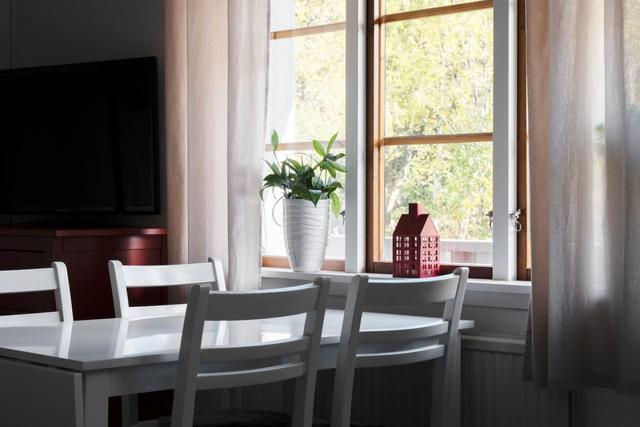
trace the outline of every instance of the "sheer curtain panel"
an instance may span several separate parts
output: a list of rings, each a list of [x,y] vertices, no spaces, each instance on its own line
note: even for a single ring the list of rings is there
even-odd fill
[[[222,260],[231,289],[255,288],[259,286],[260,252],[260,204],[258,194],[262,169],[261,162],[265,138],[265,99],[268,63],[268,0],[165,0],[166,44],[165,48],[166,76],[165,80],[167,156],[166,160],[169,257],[171,263],[204,261],[210,255]]]
[[[527,56],[531,182],[532,276],[533,288],[529,340],[524,373],[540,385],[563,389],[591,386],[607,387],[630,393],[640,393],[640,198],[640,24],[640,2],[636,0],[543,0],[527,2]]]

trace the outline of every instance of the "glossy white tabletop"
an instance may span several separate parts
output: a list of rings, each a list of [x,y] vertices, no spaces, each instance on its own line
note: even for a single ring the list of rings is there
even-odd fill
[[[0,357],[5,357],[79,371],[102,369],[170,361],[177,360],[183,322],[183,316],[168,316],[134,320],[120,319],[107,319],[67,322],[45,323],[34,326],[2,326],[0,317]],[[212,348],[220,346],[250,346],[299,337],[303,327],[304,315],[281,318],[234,322],[206,322],[202,347]],[[437,318],[366,312],[362,316],[361,331],[370,334],[400,334],[421,328],[440,329],[447,323]],[[322,335],[322,345],[331,345],[338,343],[342,322],[343,310],[327,310]],[[460,329],[473,328],[473,321],[460,321]]]

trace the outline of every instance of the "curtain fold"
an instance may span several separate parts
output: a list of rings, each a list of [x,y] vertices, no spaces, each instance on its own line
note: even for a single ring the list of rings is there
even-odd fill
[[[165,0],[166,120],[166,146],[168,257],[170,263],[201,262],[212,256],[220,259],[228,276],[227,281],[230,289],[258,288],[260,279],[260,208],[258,194],[262,169],[261,160],[264,144],[268,42],[268,0]]]
[[[233,289],[257,288],[260,283],[261,253],[261,202],[258,196],[262,179],[262,161],[265,143],[267,100],[269,34],[269,0],[236,1],[229,0],[229,58],[228,167],[229,179],[228,183],[229,253],[234,255],[229,257],[229,273]]]
[[[640,129],[638,115],[640,104],[640,3],[636,0],[547,0],[527,3],[527,55],[531,188],[532,272],[532,298],[525,369],[525,375],[540,385],[563,389],[591,386],[606,387],[633,393],[640,393],[640,329],[640,199]]]

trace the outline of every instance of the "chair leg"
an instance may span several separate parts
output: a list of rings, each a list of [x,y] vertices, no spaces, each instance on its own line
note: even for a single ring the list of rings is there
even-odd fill
[[[353,390],[354,370],[353,368],[338,372],[337,370],[335,376],[331,412],[331,427],[350,427],[351,410]]]
[[[122,427],[128,427],[136,425],[138,422],[138,396],[136,395],[121,396],[121,403]]]
[[[313,412],[315,385],[315,377],[310,377],[309,375],[305,375],[296,380],[292,421],[292,427],[311,427],[313,419]]]
[[[432,387],[431,427],[460,427],[461,423],[461,387],[460,383],[461,379],[460,369],[460,337],[451,340],[450,344],[444,357],[435,360]]]

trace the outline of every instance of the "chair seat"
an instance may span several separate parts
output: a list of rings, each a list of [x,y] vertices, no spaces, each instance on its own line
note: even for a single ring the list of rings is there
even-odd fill
[[[288,414],[259,410],[231,409],[217,411],[212,414],[204,416],[196,416],[194,419],[194,427],[291,427],[291,418]],[[159,427],[171,427],[171,421],[170,417],[164,417],[159,420]],[[322,420],[314,420],[313,427],[330,427],[330,422]],[[352,423],[351,427],[383,427],[381,426],[367,426],[360,424]]]

